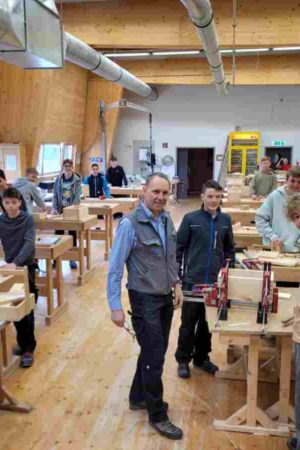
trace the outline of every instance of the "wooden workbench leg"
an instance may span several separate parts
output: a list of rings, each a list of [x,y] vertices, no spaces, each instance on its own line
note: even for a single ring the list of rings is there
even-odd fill
[[[113,218],[112,213],[109,217],[109,223],[110,239],[110,248],[112,248],[113,240]]]
[[[105,215],[105,252],[104,254],[105,260],[108,260],[109,251],[110,247],[110,236],[109,223],[109,219],[108,215]]]
[[[4,383],[3,361],[2,358],[1,349],[0,351],[0,410],[6,410],[23,413],[28,413],[32,410],[32,406],[28,404],[21,404],[17,402],[17,400],[12,397],[4,387],[3,383]]]
[[[92,268],[91,257],[91,230],[86,230],[86,250],[87,266],[87,270],[89,270]]]
[[[53,277],[52,260],[47,258],[46,263],[46,282],[47,302],[47,316],[50,317],[53,315],[54,309],[53,288]],[[49,325],[49,323],[46,317],[46,324]]]
[[[247,385],[247,425],[254,427],[256,424],[257,401],[258,379],[258,368],[259,356],[260,336],[250,336],[250,341],[248,362]]]
[[[79,273],[81,278],[84,274],[85,270],[84,251],[84,233],[83,231],[79,231]]]
[[[12,354],[10,351],[7,335],[7,331],[6,327],[1,330],[1,334],[2,352],[2,357],[3,365],[7,367],[10,363],[12,359]],[[1,358],[1,354],[0,356]]]
[[[62,306],[64,302],[63,293],[63,285],[62,264],[62,260],[61,256],[56,259],[56,283],[57,301],[58,307]]]
[[[281,356],[280,379],[279,402],[279,422],[284,423],[288,423],[289,416],[290,396],[291,370],[292,348],[292,340],[291,336],[282,336],[281,341]]]

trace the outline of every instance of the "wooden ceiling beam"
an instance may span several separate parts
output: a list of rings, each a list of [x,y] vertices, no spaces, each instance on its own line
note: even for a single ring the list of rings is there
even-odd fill
[[[205,58],[199,59],[177,59],[155,60],[133,61],[121,62],[120,64],[147,83],[156,84],[185,84],[208,85],[212,83],[212,77]],[[291,85],[300,84],[300,55],[272,55],[268,56],[260,56],[238,57],[236,61],[236,85]],[[231,83],[232,81],[232,58],[224,58],[224,62],[226,79]]]
[[[153,1],[137,0],[112,0],[108,2],[100,2],[69,4],[62,4],[62,16],[65,29],[90,45],[100,48],[120,49],[125,48],[138,49],[142,48],[153,49],[194,49],[200,47],[198,37],[185,9],[179,0],[157,0]],[[264,46],[299,45],[300,39],[300,0],[239,0],[237,14],[236,46]],[[232,32],[232,0],[213,0],[212,4],[221,46],[231,47],[233,39]]]

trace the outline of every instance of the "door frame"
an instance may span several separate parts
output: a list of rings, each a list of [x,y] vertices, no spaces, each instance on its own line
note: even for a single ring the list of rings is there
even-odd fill
[[[292,162],[293,158],[293,154],[294,146],[292,145],[286,145],[282,147],[278,147],[265,145],[264,148],[264,156],[266,156],[267,152],[268,149],[275,150],[280,153],[280,149],[291,149],[290,165]]]
[[[212,163],[213,161],[212,174],[214,180],[215,172],[215,161],[216,147],[214,146],[190,146],[179,145],[181,146],[176,146],[176,163],[175,172],[177,176],[178,174],[178,154],[180,149],[187,149],[185,150],[194,149],[200,149],[198,150],[205,149],[205,150],[210,149],[212,152]]]
[[[210,146],[185,146],[181,145],[181,146],[176,147],[176,175],[178,171],[178,150],[181,149],[211,149],[213,154],[213,176],[214,178],[215,162],[215,153],[216,149],[214,146],[208,147]]]

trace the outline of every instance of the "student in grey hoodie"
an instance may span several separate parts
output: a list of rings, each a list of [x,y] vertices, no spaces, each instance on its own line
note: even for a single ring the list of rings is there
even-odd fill
[[[44,201],[38,188],[36,185],[37,182],[38,172],[35,168],[27,168],[25,173],[25,177],[21,177],[16,179],[13,183],[13,187],[15,187],[20,192],[24,199],[29,213],[33,213],[33,203],[34,203],[45,212],[46,208]]]
[[[286,252],[298,252],[300,247],[300,232],[293,223],[288,220],[285,213],[285,206],[287,198],[294,193],[300,191],[300,167],[296,166],[292,166],[287,173],[287,181],[285,186],[278,188],[271,193],[262,205],[257,212],[255,220],[258,233],[263,237],[263,243],[266,245],[271,245],[281,249]]]
[[[80,199],[82,191],[81,187],[82,179],[80,175],[75,172],[73,162],[70,158],[63,161],[63,171],[61,175],[55,179],[52,207],[51,215],[61,214],[64,208],[69,206],[76,205],[80,204]],[[69,234],[73,236],[73,246],[76,247],[77,240],[76,231],[70,230]],[[70,261],[70,266],[73,270],[77,268],[76,261]],[[65,233],[61,230],[57,230],[55,234],[62,234]]]

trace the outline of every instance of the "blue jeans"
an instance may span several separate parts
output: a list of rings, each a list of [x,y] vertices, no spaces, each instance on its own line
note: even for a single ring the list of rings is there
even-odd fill
[[[300,450],[300,343],[295,343],[295,370],[296,374],[295,389],[295,410],[296,428],[297,446],[297,450]]]

